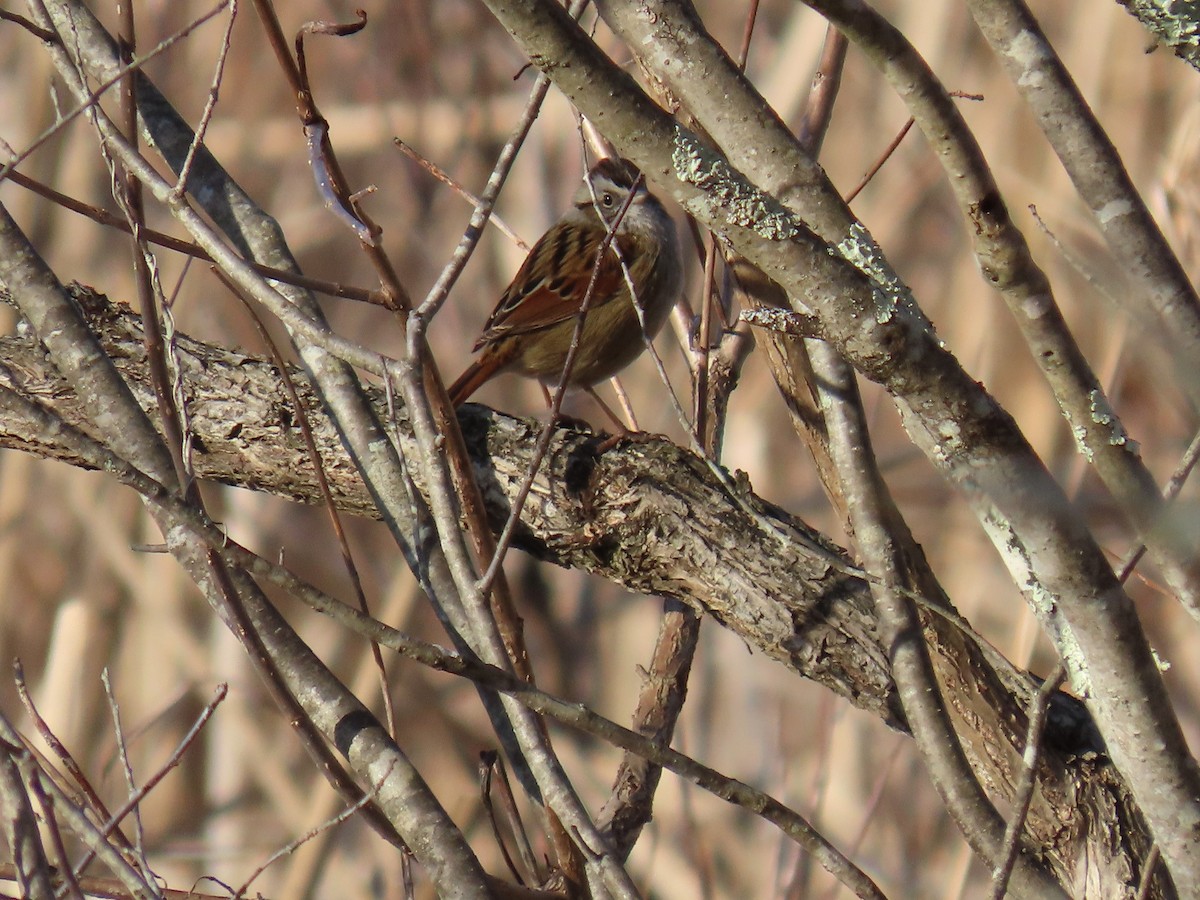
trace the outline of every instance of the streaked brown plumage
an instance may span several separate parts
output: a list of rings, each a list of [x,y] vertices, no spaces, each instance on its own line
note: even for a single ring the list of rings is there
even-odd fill
[[[576,194],[572,208],[538,240],[492,313],[472,350],[482,352],[448,390],[455,406],[465,402],[479,387],[501,372],[510,371],[540,380],[545,385],[558,385],[582,304],[593,274],[597,250],[606,233],[605,221],[612,222],[633,190],[635,196],[616,229],[615,240],[630,272],[637,299],[643,308],[646,333],[651,339],[658,333],[682,289],[682,260],[674,225],[661,203],[640,184],[635,188],[634,169],[626,160],[606,159],[595,165]],[[611,246],[602,259],[568,385],[587,388],[619,372],[644,350],[643,333],[617,253]]]

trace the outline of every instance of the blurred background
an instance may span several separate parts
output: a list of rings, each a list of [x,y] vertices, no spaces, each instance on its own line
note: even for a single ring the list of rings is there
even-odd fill
[[[236,886],[279,847],[330,818],[341,808],[190,581],[170,558],[132,549],[159,541],[135,497],[103,477],[11,452],[0,454],[0,664],[20,658],[41,712],[111,802],[125,793],[100,672],[109,669],[137,776],[156,772],[220,681],[231,694],[183,762],[142,805],[151,862],[172,887],[185,889],[206,873]],[[410,293],[423,297],[461,236],[471,206],[394,146],[397,136],[472,191],[480,191],[534,81],[523,57],[481,4],[460,0],[294,1],[279,7],[288,34],[310,19],[353,20],[355,5],[367,10],[369,26],[353,37],[308,39],[308,62],[316,97],[353,188],[376,188],[365,202]],[[777,795],[811,819],[894,897],[977,897],[986,877],[945,815],[907,739],[761,657],[708,621],[675,746],[718,769]],[[1197,424],[1172,361],[1128,295],[1070,182],[959,2],[878,2],[951,89],[984,96],[960,104],[1077,337],[1161,485],[1174,469]],[[1086,465],[1000,301],[980,278],[940,166],[915,130],[853,204],[960,360],[1007,406],[1115,559],[1130,550],[1130,538]],[[1096,0],[1030,0],[1032,6],[1188,267],[1195,268],[1200,75],[1162,50],[1118,4]],[[207,146],[279,222],[307,275],[368,288],[377,286],[353,235],[322,207],[288,91],[252,10],[241,10]],[[514,554],[508,560],[541,685],[627,723],[663,603]],[[648,828],[631,859],[635,877],[653,897],[835,897],[837,886],[772,827],[666,775]],[[909,443],[886,396],[864,384],[886,478],[953,601],[984,635],[1019,665],[1044,674],[1054,661],[972,513]],[[493,873],[503,871],[477,788],[478,754],[495,743],[471,686],[392,660],[388,676],[401,723],[400,739]],[[842,540],[804,449],[795,439],[761,353],[751,355],[730,405],[724,463],[747,472],[759,494]],[[397,855],[356,821],[326,832],[262,874],[253,889],[276,898],[400,897]],[[205,492],[233,536],[344,599],[352,597],[324,512],[247,492],[210,486]],[[583,171],[580,138],[569,104],[552,89],[496,211],[529,244],[563,211]],[[4,182],[0,197],[57,272],[125,301],[135,298],[126,239]],[[836,186],[849,193],[906,122],[906,110],[853,46],[822,160]],[[788,124],[798,123],[825,31],[823,20],[793,0],[762,0],[747,72]],[[468,363],[472,341],[525,251],[491,227],[429,334],[447,382]],[[57,101],[47,56],[36,38],[0,22],[0,138],[19,152],[54,122]],[[158,257],[180,328],[195,337],[264,353],[247,314],[204,267],[163,251]],[[443,635],[384,530],[372,521],[350,521],[351,542],[376,615],[405,630],[438,641]],[[1196,628],[1144,567],[1132,586],[1191,740],[1199,738]],[[81,117],[21,166],[21,171],[74,197],[113,210],[107,167]],[[223,31],[219,16],[147,66],[148,74],[192,123],[206,102]],[[363,641],[281,598],[301,633],[370,705],[378,709],[378,685]],[[594,810],[606,799],[618,754],[556,729],[555,742],[579,791]],[[684,437],[651,362],[643,357],[622,376],[643,429]],[[399,354],[398,329],[385,311],[329,298],[324,309],[342,335]],[[197,2],[142,0],[136,10],[143,53],[209,8]],[[485,387],[474,399],[520,415],[545,415],[538,387],[509,375]],[[747,3],[697,2],[710,30],[734,53],[741,41]],[[667,330],[657,342],[675,389],[689,406],[686,362]],[[23,722],[11,679],[0,675],[0,708]],[[1179,528],[1193,521],[1197,490],[1184,489]],[[596,38],[622,62],[629,56],[601,26]],[[162,210],[149,207],[150,225],[179,234]],[[699,264],[691,257],[690,296],[698,296]],[[583,402],[567,411],[603,423]],[[1030,204],[1054,236],[1039,231]],[[111,25],[113,5],[96,10]]]

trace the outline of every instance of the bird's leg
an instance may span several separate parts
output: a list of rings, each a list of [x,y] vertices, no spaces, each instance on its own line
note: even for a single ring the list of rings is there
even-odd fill
[[[622,441],[634,436],[637,432],[630,430],[625,424],[591,387],[585,389],[602,409],[616,427],[617,432],[602,441],[597,448],[597,453],[602,454],[613,448]]]
[[[624,389],[622,384],[620,378],[614,375],[610,380],[610,384],[615,392],[623,414],[628,425],[630,431],[635,432],[641,431],[630,401],[627,393]]]
[[[596,392],[593,388],[589,387],[584,389],[600,407],[610,420],[615,426],[620,437],[628,436],[632,431],[626,424]]]
[[[584,420],[563,414],[561,410],[554,418],[555,425],[579,431],[592,432],[592,426]],[[548,410],[553,414],[553,396],[550,389],[545,382],[538,380]]]

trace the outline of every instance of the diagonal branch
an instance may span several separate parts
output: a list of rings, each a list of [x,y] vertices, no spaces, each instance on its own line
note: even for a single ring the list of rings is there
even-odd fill
[[[734,163],[755,171],[754,184],[657,106],[552,2],[488,2],[513,37],[585,115],[604,114],[610,137],[622,152],[665,187],[697,219],[724,234],[733,247],[784,288],[795,311],[815,314],[820,332],[859,372],[891,392],[910,438],[947,479],[960,487],[1068,666],[1075,691],[1085,696],[1113,757],[1127,777],[1175,875],[1184,883],[1200,883],[1200,862],[1190,839],[1200,824],[1200,768],[1191,755],[1136,610],[1094,538],[1007,411],[955,359],[860,222],[822,233],[760,187],[779,192],[828,224],[844,206],[825,178],[807,193],[796,188],[803,153],[792,136],[701,26],[690,4],[660,0],[632,5],[601,3],[606,20],[676,92]]]
[[[742,480],[735,499],[701,459],[661,439],[618,448],[597,459],[593,436],[560,430],[524,513],[517,541],[527,551],[557,564],[581,568],[639,591],[676,598],[706,612],[791,672],[816,681],[895,728],[906,730],[866,583],[837,548],[796,519],[756,497]],[[284,402],[278,372],[269,362],[180,337],[180,355],[197,438],[196,475],[319,504],[320,495],[294,415]],[[1135,871],[1150,841],[1126,787],[1107,759],[1093,723],[1082,704],[1060,693],[1049,715],[1041,788],[1030,815],[1029,831],[1066,884],[1084,867],[1091,872]],[[1025,735],[1024,715],[1037,687],[956,619],[944,619],[944,628],[957,634],[959,658],[945,660],[942,680],[963,720],[959,727],[973,766],[991,794],[1011,797]],[[494,528],[502,525],[531,455],[530,424],[469,404],[460,418]],[[69,423],[82,424],[80,400],[51,366],[35,339],[19,337],[0,338],[0,381],[47,406]],[[136,315],[78,287],[74,297],[144,409],[154,404]],[[380,515],[311,389],[300,378],[297,385],[339,507],[361,515]],[[0,445],[82,463],[8,409],[0,408]],[[999,710],[994,720],[978,717],[967,708],[979,696]],[[413,450],[404,411],[398,409],[403,449]],[[387,399],[377,392],[372,401],[382,410]]]

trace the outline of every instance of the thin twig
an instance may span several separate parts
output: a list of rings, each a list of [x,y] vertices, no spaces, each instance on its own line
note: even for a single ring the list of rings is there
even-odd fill
[[[114,737],[123,774],[125,778],[129,798],[144,796],[137,786],[130,759],[118,703],[113,690],[107,666],[101,672],[101,680],[113,723]],[[151,880],[153,876],[146,853],[144,829],[139,805],[135,802],[131,807],[127,801],[125,807],[133,812],[134,856],[144,876]]]
[[[62,45],[58,34],[51,30],[42,28],[27,18],[17,13],[6,10],[0,9],[0,20],[11,22],[18,25],[44,42]]]
[[[1136,900],[1149,900],[1153,887],[1155,871],[1161,858],[1158,842],[1154,842],[1143,863]]]
[[[138,897],[161,898],[162,894],[153,880],[146,877],[115,848],[88,817],[85,811],[75,804],[62,788],[39,768],[32,754],[23,749],[11,755],[25,783],[38,782],[40,790],[48,796],[56,809],[58,820],[102,860],[105,866],[119,878],[126,890]],[[0,713],[0,739],[15,747],[22,744],[19,732],[4,715]]]
[[[316,445],[307,411],[300,400],[287,363],[255,307],[235,283],[218,268],[214,268],[214,273],[241,302],[274,360],[291,407],[295,414],[310,462],[313,468],[340,554],[359,608],[366,615],[370,615],[370,607],[326,473],[324,463]],[[380,696],[389,733],[395,738],[399,735],[385,664],[378,644],[372,642],[370,646],[373,659],[379,678]]]
[[[258,274],[270,279],[332,296],[383,306],[384,302],[378,292],[317,279],[247,260],[242,260]],[[132,228],[126,220],[102,209],[72,198],[17,171],[10,171],[6,179],[63,207],[105,226],[131,234]],[[213,258],[195,243],[183,240],[149,228],[142,228],[142,239],[201,261],[214,262]]]
[[[751,41],[754,30],[759,7],[759,0],[750,0],[743,29],[742,39],[737,60],[738,68],[744,72],[747,65]]]
[[[319,111],[306,75],[290,51],[276,12],[268,0],[254,0],[254,6],[265,29],[269,43],[295,98],[297,115],[304,127],[315,184],[331,210],[354,232],[380,280],[387,305],[395,311],[412,309],[411,297],[399,278],[394,266],[381,245],[382,230],[350,199],[352,194],[330,138],[328,122]],[[315,29],[322,33],[347,34],[366,24],[365,12],[355,25]]]
[[[374,801],[380,787],[390,775],[390,770],[381,777],[378,785],[369,792],[365,793],[358,801],[345,808],[341,812],[295,839],[272,854],[269,858],[259,865],[233,894],[233,900],[241,900],[252,884],[267,868],[280,859],[292,853],[305,843],[312,839],[346,821]]]
[[[142,237],[145,221],[142,184],[133,173],[113,160],[105,145],[94,107],[88,111],[88,119],[97,133],[99,147],[111,175],[113,198],[128,224],[131,237],[135,287],[144,325],[143,337],[159,416],[159,424],[181,489],[195,502],[201,502],[191,472],[191,439],[186,400],[183,396],[172,312],[164,301],[157,263]],[[129,71],[118,85],[120,125],[130,146],[136,150],[140,142],[137,124],[138,84],[134,72]],[[127,70],[136,52],[136,31],[132,4],[123,3],[118,6],[119,24],[117,51],[122,64]],[[76,59],[80,81],[87,83],[82,59]]]
[[[106,839],[131,811],[137,811],[141,802],[180,762],[187,751],[194,743],[200,732],[215,713],[216,708],[227,696],[228,686],[222,683],[217,685],[212,698],[201,711],[192,725],[163,764],[151,775],[141,787],[133,791],[123,804],[114,811],[104,823],[100,832]]]
[[[197,151],[202,144],[217,103],[227,58],[231,44],[233,27],[237,17],[239,0],[229,0],[230,16],[220,46],[204,110],[196,127],[184,161],[179,171],[176,184],[176,195],[181,196],[186,192],[188,181]]]
[[[35,780],[29,784],[30,791],[37,800],[44,819],[44,829],[50,836],[58,863],[56,869],[52,874],[58,875],[64,883],[68,895],[77,900],[85,900],[83,892],[72,868],[69,854],[65,845],[64,832],[58,821],[53,800],[49,797],[43,788],[40,780]]]
[[[910,117],[889,144],[881,153],[875,163],[870,166],[859,182],[845,197],[845,202],[849,205],[870,182],[896,151],[915,123],[914,119]]]
[[[111,813],[75,759],[41,715],[30,695],[22,664],[18,658],[13,663],[13,677],[18,696],[41,739],[58,759],[76,788],[81,793],[92,813],[102,822],[111,819]],[[119,828],[114,828],[113,833],[124,851],[131,851],[132,845]]]
[[[19,887],[22,900],[52,900],[54,893],[50,880],[50,868],[29,794],[41,792],[32,787],[38,780],[29,773],[28,764],[31,757],[18,740],[0,740],[0,832],[14,861],[14,875]]]
[[[694,369],[692,431],[695,439],[704,447],[709,447],[707,414],[708,406],[709,371],[709,356],[711,348],[711,331],[713,307],[716,302],[715,289],[718,250],[716,236],[710,236],[706,254],[702,284],[699,332],[696,336],[692,362]]]
[[[527,252],[530,248],[528,244],[518,236],[492,208],[494,198],[490,201],[470,191],[434,162],[421,154],[413,147],[400,137],[394,137],[393,141],[394,145],[436,179],[449,187],[478,210],[489,209],[484,224],[491,224],[512,240],[520,249]],[[488,182],[490,188],[495,177],[495,168]],[[473,224],[468,227],[468,232],[480,229]],[[528,127],[523,130],[527,135]]]
[[[1196,431],[1180,462],[1171,476],[1163,491],[1164,503],[1171,504],[1178,495],[1200,459],[1200,431]],[[1123,581],[1127,579],[1129,575],[1146,552],[1145,544],[1139,544],[1118,567],[1118,578]]]
[[[160,43],[148,53],[132,61],[90,93],[87,98],[74,109],[56,119],[55,123],[47,129],[14,158],[0,168],[0,181],[5,180],[11,171],[62,130],[72,121],[95,105],[109,89],[118,84],[130,73],[135,72],[188,36],[199,27],[219,13],[231,0],[218,0],[217,5]]]
[[[635,432],[640,430],[637,417],[632,407],[631,400],[628,393],[625,389],[619,376],[615,375],[610,380],[610,385],[617,397],[618,403],[625,418],[628,423],[631,430]]]
[[[816,68],[798,132],[800,143],[815,159],[819,157],[832,119],[833,107],[839,94],[849,42],[845,35],[832,25],[828,25],[826,32],[821,57]]]
[[[490,824],[495,841],[500,850],[506,866],[518,884],[524,886],[528,883],[526,876],[536,882],[538,878],[537,869],[527,835],[508,784],[505,769],[498,753],[494,751],[485,751],[480,755],[479,770],[480,792],[481,801]],[[493,776],[497,772],[500,777],[497,782],[504,788],[498,791],[509,829],[517,846],[518,853],[525,868],[525,876],[521,873],[512,857],[500,828],[492,795]]]
[[[1000,863],[994,871],[991,897],[995,900],[1003,900],[1021,848],[1020,838],[1032,802],[1042,750],[1042,736],[1050,703],[1054,695],[1065,680],[1067,674],[1065,666],[1060,662],[1038,689],[1029,714],[1026,741],[1023,755],[1021,776],[1014,792],[1014,809],[1005,830],[1003,852]]]

